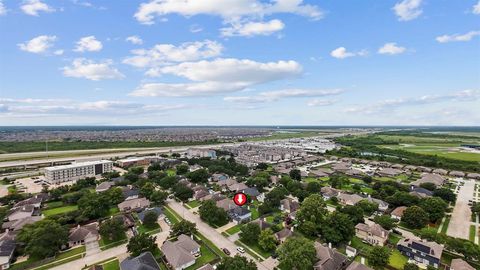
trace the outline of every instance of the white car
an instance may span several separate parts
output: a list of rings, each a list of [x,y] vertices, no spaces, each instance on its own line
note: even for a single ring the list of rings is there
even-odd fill
[[[245,253],[245,252],[244,248],[240,247],[237,247],[237,251],[239,251],[241,253]]]

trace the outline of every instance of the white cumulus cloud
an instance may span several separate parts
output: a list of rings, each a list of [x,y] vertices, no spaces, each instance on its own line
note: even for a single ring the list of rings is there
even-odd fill
[[[135,36],[130,36],[125,39],[126,41],[136,45],[140,45],[143,44],[143,40],[138,36],[134,35]]]
[[[365,56],[369,53],[365,50],[363,50],[356,52],[350,52],[344,47],[340,47],[336,49],[332,51],[331,51],[330,55],[335,58],[342,59],[349,58],[347,57],[361,56]]]
[[[153,24],[156,16],[162,17],[168,14],[179,14],[188,17],[201,14],[213,15],[222,17],[226,21],[232,21],[244,18],[257,18],[276,13],[291,13],[309,17],[313,19],[319,19],[324,15],[317,6],[307,4],[303,4],[303,0],[281,0],[271,1],[249,0],[210,0],[206,1],[190,0],[151,0],[140,5],[134,16],[140,23],[147,24]]]
[[[0,0],[0,16],[5,15],[7,12],[7,10],[2,0]]]
[[[97,40],[95,36],[85,36],[87,37],[83,37],[78,41],[77,42],[74,51],[79,52],[92,51],[100,51],[103,47],[102,43],[101,42]]]
[[[158,44],[150,49],[139,49],[131,51],[133,55],[124,59],[123,63],[142,68],[153,68],[170,63],[189,61],[194,61],[219,56],[224,48],[220,43],[208,40],[203,40],[205,41],[189,42],[183,43],[177,46],[170,44]],[[151,74],[157,73],[155,69],[148,72]]]
[[[224,101],[239,103],[259,103],[272,102],[277,101],[284,98],[312,97],[319,97],[337,95],[343,93],[343,89],[284,89],[274,91],[262,92],[257,95],[251,96],[230,96],[224,97]]]
[[[470,31],[470,32],[463,34],[444,35],[436,37],[437,42],[441,43],[454,42],[464,42],[469,41],[476,36],[480,35],[480,31]]]
[[[42,35],[34,38],[26,42],[18,44],[18,46],[21,50],[26,51],[32,53],[45,53],[48,49],[52,47],[57,38],[56,36],[52,36]]]
[[[24,0],[23,3],[20,7],[22,11],[26,14],[33,16],[38,16],[40,11],[41,12],[45,12],[49,13],[55,11],[55,9],[51,7],[39,0]]]
[[[186,62],[171,66],[166,66],[158,69],[158,74],[168,74],[190,80],[192,82],[184,83],[150,83],[141,85],[130,94],[134,96],[193,96],[217,94],[239,91],[255,85],[295,77],[302,73],[302,69],[301,65],[294,61],[281,61],[264,63],[246,59],[237,59],[231,58],[225,59],[221,58],[210,61]]]
[[[389,54],[391,55],[400,54],[406,51],[406,48],[404,47],[398,46],[396,43],[392,42],[391,43],[387,43],[382,46],[378,51],[379,54]]]
[[[283,22],[277,19],[266,22],[258,22],[236,23],[232,23],[230,27],[220,29],[222,36],[249,36],[247,37],[258,35],[270,35],[274,33],[282,30],[285,26]]]
[[[403,21],[407,21],[412,20],[416,18],[421,15],[423,11],[422,10],[421,8],[422,0],[403,0],[403,1],[396,3],[393,9],[396,15],[398,16],[398,20]]]
[[[120,71],[112,66],[113,64],[113,60],[108,60],[96,62],[83,58],[78,58],[73,61],[71,65],[63,67],[63,72],[64,76],[68,77],[83,78],[96,81],[106,79],[120,79],[125,77]]]
[[[475,14],[479,15],[480,13],[480,1],[478,1],[472,8],[472,13]]]

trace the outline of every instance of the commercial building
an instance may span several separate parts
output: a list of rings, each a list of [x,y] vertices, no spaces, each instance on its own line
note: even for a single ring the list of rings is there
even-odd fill
[[[135,158],[120,159],[115,162],[121,167],[124,168],[132,166],[145,166],[149,165],[151,161],[149,158],[143,157],[133,157]]]
[[[216,151],[211,149],[195,148],[189,148],[186,153],[188,158],[208,158],[215,159],[217,158],[216,153]]]
[[[44,169],[46,181],[52,184],[58,184],[63,182],[74,181],[88,177],[94,177],[113,170],[113,162],[106,160],[99,160],[101,161],[96,161],[76,163],[67,165],[56,166],[52,167],[48,167]]]

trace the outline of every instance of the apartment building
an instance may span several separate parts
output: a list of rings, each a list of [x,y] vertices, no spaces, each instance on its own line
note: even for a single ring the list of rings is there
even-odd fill
[[[48,167],[44,169],[46,181],[52,184],[57,184],[70,181],[76,181],[88,177],[94,177],[113,170],[113,162],[106,160],[83,162],[66,165],[56,166],[52,167]]]

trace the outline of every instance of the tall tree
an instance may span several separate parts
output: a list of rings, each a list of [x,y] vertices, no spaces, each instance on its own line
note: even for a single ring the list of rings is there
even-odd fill
[[[369,265],[375,269],[384,269],[384,267],[388,265],[390,254],[391,256],[391,250],[385,247],[375,246],[369,251],[367,258],[368,256],[368,261]]]
[[[266,251],[271,251],[275,250],[277,244],[277,240],[275,236],[274,235],[272,230],[268,228],[262,231],[261,231],[260,235],[258,238],[258,243],[261,248]]]
[[[114,217],[105,221],[100,224],[99,232],[102,238],[108,239],[110,241],[117,241],[125,237],[125,228],[122,220],[123,219]]]
[[[229,219],[227,213],[224,209],[217,207],[215,201],[211,200],[206,200],[199,208],[199,212],[200,218],[206,222],[211,225],[221,226],[227,224]]]
[[[181,221],[173,225],[172,230],[170,235],[173,236],[177,236],[183,234],[191,235],[196,233],[197,231],[196,224],[187,220],[181,220]]]
[[[431,197],[423,199],[422,199],[420,203],[420,207],[422,207],[424,211],[428,213],[430,221],[434,223],[442,219],[445,215],[445,213],[448,207],[448,205],[444,200],[439,197]]]
[[[327,216],[325,221],[322,225],[322,236],[326,242],[335,244],[346,243],[352,239],[355,234],[355,230],[354,225],[352,221],[348,215],[336,211]]]
[[[167,198],[168,197],[168,193],[163,191],[157,190],[159,191],[154,191],[149,198],[151,202],[155,205],[160,205],[164,204],[164,202]]]
[[[154,211],[150,210],[151,211],[147,211],[145,214],[143,222],[143,225],[148,228],[152,228],[156,227],[158,218],[158,214]]]
[[[78,201],[78,207],[82,214],[86,217],[93,219],[101,217],[107,215],[110,207],[108,198],[106,195],[88,192],[83,195]]]
[[[249,223],[247,224],[241,228],[241,231],[239,235],[241,241],[250,244],[256,243],[258,241],[261,230],[258,224],[256,223]]]
[[[429,218],[428,214],[421,207],[417,206],[412,206],[407,208],[404,212],[402,219],[402,221],[406,223],[410,228],[416,229],[420,229],[424,227],[428,224]]]
[[[156,237],[150,236],[149,235],[144,233],[141,233],[136,235],[131,238],[130,239],[127,245],[127,249],[131,256],[135,257],[139,255],[144,252],[149,251],[153,253],[156,250],[157,246],[156,241]]]
[[[292,169],[289,173],[289,175],[292,179],[296,180],[301,181],[301,174],[300,170],[296,169]]]
[[[54,256],[68,241],[68,229],[54,221],[45,219],[32,224],[25,225],[21,230],[17,236],[17,240],[25,244],[25,253],[34,258],[41,259]]]
[[[277,249],[278,259],[280,263],[279,265],[281,269],[290,269],[295,270],[312,269],[313,265],[317,260],[316,255],[316,251],[313,242],[305,238],[299,238],[295,237],[293,238],[289,238]]]
[[[218,265],[216,269],[219,270],[256,270],[257,268],[255,262],[237,254],[233,257],[226,257],[222,258],[222,260]]]
[[[315,236],[319,234],[321,230],[322,225],[328,212],[324,201],[322,196],[318,194],[312,194],[305,199],[302,204],[300,208],[297,212],[296,218],[299,224],[299,229],[303,232],[311,236]]]

